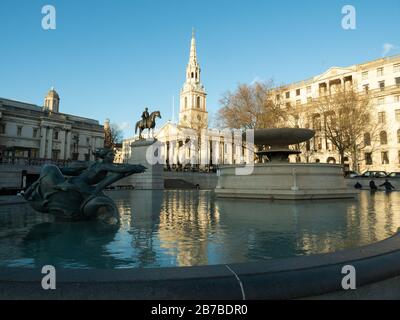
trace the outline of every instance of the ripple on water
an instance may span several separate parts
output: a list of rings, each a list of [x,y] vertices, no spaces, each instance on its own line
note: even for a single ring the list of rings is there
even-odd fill
[[[69,268],[116,268],[185,266],[252,261],[328,252],[367,244],[382,240],[394,234],[400,225],[400,192],[387,193],[380,192],[373,194],[362,192],[357,200],[304,201],[300,202],[216,199],[212,191],[138,191],[113,191],[108,194],[115,200],[121,215],[121,225],[118,230],[105,230],[90,222],[68,223],[55,221],[51,216],[35,212],[26,205],[0,206],[0,266],[19,267],[40,267],[47,264]]]

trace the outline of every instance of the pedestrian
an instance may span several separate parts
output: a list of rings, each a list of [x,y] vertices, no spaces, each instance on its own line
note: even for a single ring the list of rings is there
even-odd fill
[[[387,180],[389,179],[385,179],[385,182],[379,186],[384,186],[386,191],[389,192],[393,190],[394,189],[396,188]]]
[[[354,185],[354,188],[358,189],[362,189],[362,185],[358,182]]]
[[[373,191],[379,190],[378,189],[378,188],[374,181],[375,180],[371,180],[369,183],[370,190]]]

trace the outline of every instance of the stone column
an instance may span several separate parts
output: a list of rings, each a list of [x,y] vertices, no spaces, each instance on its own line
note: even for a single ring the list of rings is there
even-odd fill
[[[60,153],[60,160],[65,160],[65,148],[66,132],[63,130],[62,129],[59,133],[59,138],[61,142]]]
[[[65,154],[65,160],[69,160],[71,157],[71,131],[69,130],[68,129],[66,133],[66,137]]]
[[[41,137],[40,144],[39,157],[41,158],[45,158],[46,140],[46,136],[47,132],[46,131],[46,127],[42,126],[41,129]]]
[[[52,157],[52,150],[53,134],[53,128],[49,128],[48,133],[48,137],[47,150],[47,154],[46,158],[49,159],[53,158]]]

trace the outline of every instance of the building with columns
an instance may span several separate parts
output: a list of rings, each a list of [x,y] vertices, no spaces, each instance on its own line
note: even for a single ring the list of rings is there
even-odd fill
[[[400,171],[400,55],[396,55],[346,67],[331,67],[326,71],[309,79],[286,85],[282,94],[282,87],[277,90],[281,105],[295,111],[296,119],[291,121],[287,126],[296,126],[314,129],[316,133],[314,138],[304,146],[300,159],[292,156],[290,161],[333,163],[339,163],[339,155],[335,147],[323,133],[323,117],[313,110],[314,100],[331,92],[335,86],[352,86],[357,89],[360,94],[368,94],[373,105],[374,119],[381,124],[383,128],[379,134],[378,146],[368,147],[362,150],[363,156],[361,161],[354,166],[361,172],[368,170],[384,170],[388,172]],[[182,153],[185,159],[189,158],[204,166],[227,164],[240,164],[252,162],[254,156],[247,150],[237,143],[241,139],[235,139],[234,133],[208,128],[208,117],[206,99],[206,91],[201,82],[201,71],[197,56],[195,37],[192,33],[189,60],[186,70],[186,78],[180,93],[179,123],[168,122],[156,132],[156,137],[163,144],[161,152],[166,164],[172,166],[181,166]],[[122,154],[123,161],[127,161],[131,156],[130,144],[139,137],[124,140]],[[347,169],[353,167],[350,157],[345,157],[345,165]],[[189,142],[197,139],[199,145],[192,147]]]
[[[39,106],[32,104],[0,98],[0,162],[11,162],[44,159],[56,161],[81,160],[93,160],[92,151],[96,148],[104,146],[104,130],[97,120],[61,113],[59,109],[60,105],[60,98],[57,92],[52,88],[45,97],[43,106]]]
[[[176,123],[169,121],[158,130],[155,135],[160,144],[161,158],[164,164],[169,168],[182,168],[189,164],[190,167],[211,168],[221,164],[230,164],[247,163],[252,156],[242,147],[241,140],[235,138],[233,132],[208,128],[207,94],[204,86],[201,82],[201,70],[197,56],[196,39],[193,31],[190,46],[189,60],[186,67],[185,80],[180,95],[179,121]],[[123,140],[122,156],[123,162],[127,162],[131,157],[131,150],[130,146],[132,142],[138,139],[138,136]]]
[[[380,126],[377,142],[372,142],[368,132],[364,132],[364,149],[359,151],[362,153],[359,163],[355,164],[356,169],[361,172],[368,170],[383,170],[389,172],[400,171],[400,55],[396,55],[346,67],[332,67],[325,72],[303,81],[289,84],[279,98],[282,102],[281,104],[294,110],[297,115],[298,126],[310,128],[316,131],[315,137],[306,146],[301,156],[301,162],[339,163],[339,156],[335,147],[324,134],[324,117],[313,109],[313,101],[326,94],[330,94],[335,86],[351,86],[362,95],[368,95],[373,111],[372,117]],[[345,157],[345,167],[349,168],[353,167],[350,157]]]

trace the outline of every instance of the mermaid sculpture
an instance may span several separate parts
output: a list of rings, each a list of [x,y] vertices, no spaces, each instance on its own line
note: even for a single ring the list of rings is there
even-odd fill
[[[50,164],[43,166],[39,179],[28,188],[24,194],[25,199],[29,201],[32,207],[39,212],[54,214],[57,218],[68,220],[87,220],[96,219],[108,224],[114,225],[119,223],[119,215],[118,210],[114,202],[102,192],[104,188],[121,179],[132,174],[144,172],[146,168],[141,165],[119,164],[113,164],[114,154],[112,150],[108,149],[98,149],[92,153],[96,156],[96,161],[80,163],[74,163],[67,167],[60,168]]]

